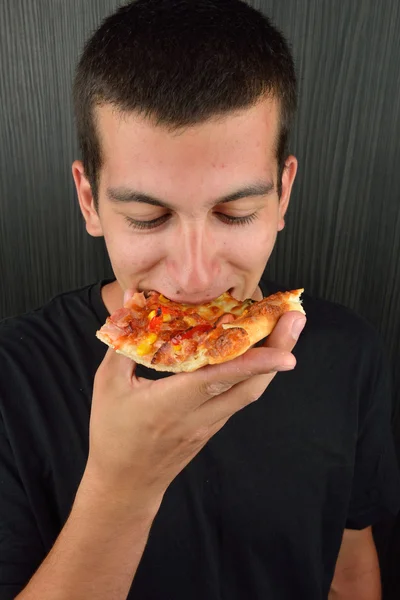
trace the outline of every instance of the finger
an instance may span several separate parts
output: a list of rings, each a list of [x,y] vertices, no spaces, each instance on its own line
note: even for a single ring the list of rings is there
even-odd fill
[[[270,336],[267,339],[263,347],[269,350],[268,354],[264,354],[261,348],[254,348],[235,360],[213,367],[212,380],[210,381],[203,377],[203,389],[205,386],[205,395],[211,391],[213,396],[223,393],[232,387],[251,377],[272,374],[294,368],[296,361],[291,351],[294,347],[306,321],[305,315],[298,311],[291,311],[282,315]],[[207,374],[207,368],[199,370],[203,376]]]
[[[165,380],[155,382],[156,387],[162,384],[166,400],[172,397],[176,398],[176,405],[183,411],[194,410],[211,399],[222,394],[236,385],[256,375],[272,373],[292,369],[296,362],[294,357],[291,353],[274,348],[254,348],[234,360],[218,365],[210,365],[191,373],[184,373],[178,374],[168,379],[168,395],[165,394]]]
[[[199,408],[204,408],[202,418],[206,416],[208,423],[212,425],[233,415],[234,413],[260,398],[273,379],[281,368],[265,373],[254,374],[248,381],[239,382],[229,390],[225,389],[219,396],[209,400]],[[304,315],[299,312],[295,311],[283,315],[264,345],[264,348],[279,354],[284,357],[284,364],[288,367],[295,367],[295,357],[290,353],[288,358],[286,353],[293,349],[300,334],[306,322]],[[264,371],[261,364],[261,371]]]
[[[277,374],[278,370],[272,370],[269,372],[254,375],[248,379],[240,382],[221,394],[203,403],[196,411],[199,415],[201,419],[206,421],[211,428],[221,421],[225,421],[237,412],[260,398]],[[281,371],[286,370],[292,370],[296,363],[295,358],[291,354],[292,358],[286,369],[280,369]]]
[[[306,317],[298,311],[289,311],[281,316],[271,334],[267,338],[264,344],[264,347],[275,348],[282,350],[291,351],[294,347],[306,323]]]
[[[221,421],[225,421],[236,413],[260,398],[277,374],[277,372],[272,372],[268,374],[258,375],[246,381],[239,383],[224,393],[207,401],[196,410],[198,417],[212,427]]]

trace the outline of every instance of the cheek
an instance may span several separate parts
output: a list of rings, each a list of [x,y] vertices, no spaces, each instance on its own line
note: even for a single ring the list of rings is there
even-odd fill
[[[110,259],[115,274],[136,274],[146,272],[161,260],[162,255],[160,244],[149,236],[134,235],[131,231],[124,228],[114,232],[105,232],[104,237]]]
[[[225,250],[226,257],[229,257],[229,262],[234,263],[242,268],[249,270],[257,268],[261,266],[264,267],[271,254],[276,241],[277,233],[276,229],[271,227],[266,227],[261,222],[246,231],[237,232],[235,236],[229,236],[232,238],[226,243]]]

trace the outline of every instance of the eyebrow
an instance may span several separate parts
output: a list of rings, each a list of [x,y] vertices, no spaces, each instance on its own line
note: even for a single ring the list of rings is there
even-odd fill
[[[163,200],[147,194],[130,189],[124,188],[111,188],[106,189],[106,196],[110,201],[118,203],[128,203],[132,202],[143,203],[161,207],[171,210],[175,210],[173,206]],[[235,201],[241,199],[250,197],[267,195],[274,191],[275,187],[273,182],[257,182],[244,187],[226,196],[217,199],[209,203],[211,207],[216,205]]]

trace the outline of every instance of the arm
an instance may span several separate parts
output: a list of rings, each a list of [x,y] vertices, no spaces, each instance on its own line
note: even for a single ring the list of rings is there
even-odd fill
[[[17,596],[16,600],[35,600],[39,597],[46,599],[61,600],[72,598],[79,600],[94,598],[98,599],[117,600],[126,598],[144,550],[152,523],[158,509],[157,505],[144,509],[135,507],[136,503],[108,492],[101,486],[90,483],[84,476],[78,490],[73,508],[65,525],[52,549],[25,589]]]
[[[333,579],[329,595],[329,600],[381,600],[381,589],[379,563],[372,533],[371,526],[359,531],[355,530],[345,529],[344,532]]]
[[[296,342],[290,331],[292,324],[300,315],[294,312],[283,315],[263,348],[249,350],[246,354],[229,362],[155,381],[136,378],[134,362],[109,350],[95,377],[90,420],[90,437],[88,462],[70,515],[53,548],[16,600],[125,600],[145,548],[151,526],[168,485],[235,412],[259,398],[279,370],[285,371],[294,367],[295,359],[290,353]]]
[[[117,496],[112,490],[108,491],[85,475],[78,489],[72,511],[54,546],[25,589],[17,596],[16,600],[35,600],[39,597],[46,599],[61,600],[72,598],[79,600],[94,598],[98,599],[117,600],[126,598],[146,544],[151,525],[156,514],[160,503],[144,509],[138,506],[137,498],[129,501],[127,496]]]

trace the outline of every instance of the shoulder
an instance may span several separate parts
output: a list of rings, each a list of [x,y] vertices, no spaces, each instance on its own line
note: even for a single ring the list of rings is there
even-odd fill
[[[90,298],[92,291],[100,284],[93,284],[57,295],[40,308],[28,312],[24,314],[7,318],[0,321],[0,357],[12,356],[14,350],[19,352],[23,351],[28,352],[40,346],[42,342],[46,342],[59,340],[67,334],[78,322],[83,323],[80,318],[92,311],[90,307]]]
[[[380,337],[376,328],[362,316],[351,309],[341,304],[310,296],[306,292],[303,296],[303,305],[308,318],[309,328],[323,336],[327,334],[336,338],[345,340],[349,343],[364,344],[374,344],[379,343]]]
[[[41,411],[49,414],[63,403],[70,406],[74,398],[81,399],[83,389],[88,399],[91,394],[90,387],[97,368],[104,356],[105,346],[94,335],[99,326],[102,316],[99,312],[101,308],[100,283],[58,295],[40,308],[19,316],[6,319],[0,323],[0,410],[15,423],[25,420],[27,414],[36,422]]]

